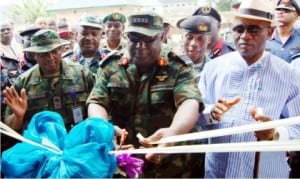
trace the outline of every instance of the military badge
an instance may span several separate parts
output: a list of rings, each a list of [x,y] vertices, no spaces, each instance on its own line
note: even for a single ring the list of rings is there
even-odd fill
[[[207,32],[208,30],[208,26],[205,24],[199,24],[198,26],[198,30],[201,32]]]
[[[211,11],[211,7],[202,7],[201,10],[202,13],[205,14],[209,14]]]
[[[121,14],[117,13],[113,13],[112,16],[114,20],[120,20],[121,18]]]
[[[161,82],[165,81],[168,77],[168,75],[164,74],[160,75],[156,75],[155,78],[160,82]]]

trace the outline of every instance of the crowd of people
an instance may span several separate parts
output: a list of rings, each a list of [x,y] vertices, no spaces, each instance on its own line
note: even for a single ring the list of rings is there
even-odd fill
[[[126,16],[119,12],[110,13],[103,17],[87,15],[80,18],[76,27],[70,27],[65,19],[56,20],[52,18],[37,18],[35,24],[28,26],[18,34],[14,34],[13,24],[8,21],[0,22],[1,38],[0,48],[1,64],[1,120],[20,134],[24,131],[34,114],[46,110],[54,111],[62,115],[67,130],[89,117],[98,117],[106,119],[115,126],[116,143],[120,144],[120,137],[125,130],[129,133],[121,149],[149,147],[150,143],[166,137],[192,132],[227,128],[260,122],[279,120],[300,115],[300,30],[293,26],[300,14],[300,8],[295,0],[279,0],[274,11],[265,0],[243,0],[236,11],[231,13],[232,23],[233,45],[220,38],[219,34],[222,18],[216,9],[205,6],[197,8],[191,15],[178,21],[174,27],[155,12],[142,12]],[[257,171],[255,152],[236,152],[218,153],[210,152],[195,154],[155,154],[137,155],[146,162],[141,177],[160,178],[174,177],[179,178],[277,178],[300,177],[300,152],[281,151],[283,152],[261,152]],[[300,139],[300,124],[291,126],[212,138],[206,140],[177,143],[160,144],[156,147],[179,145],[227,143]],[[172,44],[169,39],[170,28],[178,28],[182,31],[180,44]],[[18,142],[1,134],[1,153]],[[140,140],[135,136],[140,133],[146,138]]]

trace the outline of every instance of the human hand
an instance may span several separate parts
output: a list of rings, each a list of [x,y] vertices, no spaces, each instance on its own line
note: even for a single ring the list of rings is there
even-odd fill
[[[21,68],[27,63],[25,58],[25,54],[24,53],[20,56],[19,61],[19,67]]]
[[[263,112],[261,108],[256,108],[254,107],[250,109],[250,112],[252,116],[256,121],[261,122],[265,122],[273,120],[269,117],[263,114]],[[275,134],[275,129],[266,129],[268,130],[255,131],[255,135],[259,141],[262,140],[273,140],[273,138]]]
[[[211,116],[212,116],[214,120],[220,121],[223,114],[229,110],[231,109],[231,107],[240,102],[241,98],[239,97],[235,97],[234,99],[230,100],[222,99],[218,99],[217,103],[214,105],[211,111]]]
[[[140,135],[139,140],[139,141],[143,146],[144,147],[155,147],[155,146],[150,143],[160,140],[162,138],[170,136],[177,135],[169,128],[162,128],[158,130],[150,136],[146,138],[145,138]],[[145,159],[153,163],[158,164],[165,158],[170,154],[163,154],[153,153],[151,154],[147,154],[145,155]],[[165,144],[160,144],[156,146],[156,147],[160,147],[173,146],[173,144],[172,143],[169,143]]]
[[[13,86],[10,87],[6,87],[3,91],[4,95],[5,95],[4,102],[11,110],[14,113],[18,120],[21,119],[23,120],[23,118],[26,112],[28,106],[27,101],[27,97],[24,87],[21,91],[21,98]]]

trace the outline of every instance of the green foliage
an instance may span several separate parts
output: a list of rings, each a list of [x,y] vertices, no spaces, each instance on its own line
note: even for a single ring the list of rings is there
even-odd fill
[[[37,17],[41,16],[46,17],[44,16],[48,16],[46,9],[47,9],[47,1],[43,0],[24,0],[20,2],[22,3],[14,4],[12,5],[9,12],[8,16],[16,23],[25,24],[30,24],[34,22]]]
[[[232,5],[240,0],[211,0],[211,1],[214,5],[214,6],[219,12],[226,11],[231,11],[232,9]]]

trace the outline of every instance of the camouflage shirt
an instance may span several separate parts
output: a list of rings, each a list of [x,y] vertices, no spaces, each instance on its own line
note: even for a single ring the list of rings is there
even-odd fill
[[[14,85],[16,89],[19,93],[22,88],[25,88],[27,96],[28,108],[24,118],[24,127],[26,127],[28,122],[34,114],[41,111],[46,110],[54,111],[60,113],[65,121],[66,128],[70,129],[74,123],[78,122],[79,117],[75,115],[82,115],[82,119],[85,119],[87,116],[87,112],[85,104],[87,98],[94,84],[94,76],[89,70],[82,66],[74,63],[67,62],[63,60],[61,61],[62,68],[61,75],[55,78],[45,78],[41,76],[40,70],[38,65],[33,67],[21,75],[17,78]],[[12,113],[7,108],[6,112],[6,116]]]

